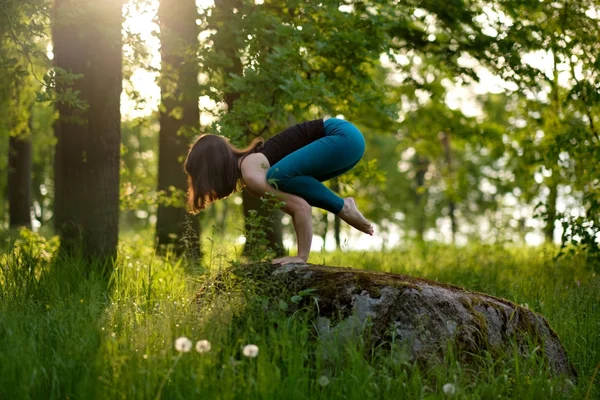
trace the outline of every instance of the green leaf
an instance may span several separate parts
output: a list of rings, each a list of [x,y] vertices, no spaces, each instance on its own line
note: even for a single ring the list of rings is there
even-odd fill
[[[288,307],[288,303],[282,300],[279,300],[279,308],[283,311],[287,311],[289,306]]]
[[[298,293],[301,296],[305,296],[312,293],[316,291],[316,289],[314,288],[309,288],[304,290],[303,290]]]

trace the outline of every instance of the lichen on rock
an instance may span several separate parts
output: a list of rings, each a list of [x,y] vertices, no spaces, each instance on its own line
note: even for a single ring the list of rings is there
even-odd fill
[[[320,343],[325,349],[341,345],[366,332],[373,347],[385,343],[391,343],[402,348],[411,360],[439,358],[443,356],[449,344],[455,346],[461,354],[477,354],[486,351],[496,354],[512,353],[514,344],[523,355],[532,350],[531,345],[540,348],[554,373],[575,377],[576,373],[557,335],[542,316],[509,301],[458,287],[405,275],[308,264],[295,264],[276,268],[268,266],[245,266],[245,274],[262,282],[269,282],[270,295],[275,298],[312,289],[310,296],[317,305],[314,325]]]

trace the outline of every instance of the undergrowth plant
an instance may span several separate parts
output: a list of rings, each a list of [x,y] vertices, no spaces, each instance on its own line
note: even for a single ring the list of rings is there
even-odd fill
[[[271,247],[268,235],[272,230],[270,224],[275,216],[277,211],[281,210],[286,204],[277,198],[274,194],[267,192],[260,200],[260,211],[251,209],[245,219],[246,223],[246,230],[245,235],[246,241],[247,255],[249,262],[259,262],[271,259],[275,257],[278,250]]]
[[[594,399],[600,397],[596,372],[600,359],[600,278],[576,257],[554,259],[554,248],[515,248],[473,245],[462,249],[431,245],[427,252],[409,248],[383,252],[344,253],[344,266],[409,274],[429,278],[512,300],[545,316],[558,334],[579,374],[576,380],[551,375],[540,351],[533,346],[528,354],[511,353],[500,355],[483,352],[465,364],[451,347],[437,364],[422,364],[409,360],[393,342],[374,348],[360,335],[333,353],[320,344],[312,323],[316,306],[313,292],[278,293],[242,262],[234,258],[230,267],[214,262],[212,270],[190,266],[186,257],[160,256],[145,242],[150,235],[122,239],[117,260],[107,282],[99,265],[56,253],[57,242],[24,231],[12,248],[4,251],[0,268],[0,398],[33,399],[95,398],[102,399],[187,399],[191,398],[330,399],[338,398],[477,399]],[[314,255],[329,265],[341,257],[337,253]],[[258,265],[268,274],[272,266],[266,262]],[[220,243],[216,243],[211,256],[216,257]],[[210,266],[208,250],[203,265]]]

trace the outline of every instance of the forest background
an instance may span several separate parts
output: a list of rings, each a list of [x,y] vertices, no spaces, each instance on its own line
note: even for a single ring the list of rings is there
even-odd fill
[[[428,266],[427,253],[493,248],[500,254],[516,250],[542,259],[530,265],[569,265],[567,272],[535,271],[579,283],[587,276],[590,294],[597,285],[600,268],[600,5],[597,0],[522,1],[518,0],[385,1],[153,0],[54,0],[2,0],[0,8],[0,220],[7,257],[15,257],[17,243],[35,242],[42,251],[35,259],[49,268],[59,240],[63,254],[78,254],[86,271],[93,265],[121,265],[133,243],[146,249],[137,261],[144,264],[154,250],[167,263],[187,262],[203,273],[213,268],[217,257],[222,263],[250,255],[262,259],[294,249],[292,221],[242,192],[194,216],[186,213],[182,162],[193,139],[202,133],[219,133],[241,146],[258,136],[267,138],[297,122],[329,116],[349,119],[363,131],[368,146],[364,159],[353,171],[328,183],[333,190],[357,198],[360,210],[377,226],[373,240],[353,232],[331,215],[314,209],[315,237],[310,262],[348,263],[352,252],[379,254],[419,251]],[[585,376],[592,377],[598,355],[597,321],[592,321],[586,339],[597,347],[582,364]],[[8,260],[0,280],[5,296],[17,295],[7,280],[15,271]],[[549,297],[554,289],[540,285],[540,292]],[[433,279],[444,279],[434,267]],[[598,297],[585,297],[590,307]],[[427,275],[427,267],[415,273]]]

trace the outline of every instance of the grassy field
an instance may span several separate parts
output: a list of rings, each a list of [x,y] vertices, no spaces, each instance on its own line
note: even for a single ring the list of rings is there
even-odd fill
[[[374,398],[439,399],[451,398],[470,399],[600,399],[600,374],[593,378],[600,361],[600,277],[577,256],[554,259],[556,249],[474,246],[458,249],[436,246],[370,253],[336,252],[311,255],[311,262],[409,274],[429,278],[512,300],[544,315],[557,332],[579,374],[577,382],[551,376],[536,352],[522,357],[509,354],[497,360],[483,354],[474,364],[461,365],[451,353],[440,365],[425,368],[399,359],[391,348],[366,349],[359,340],[332,363],[324,360],[321,347],[316,346],[307,313],[234,306],[223,301],[201,308],[192,299],[210,272],[226,268],[233,252],[215,244],[208,249],[204,266],[190,265],[182,259],[160,257],[137,236],[123,240],[115,270],[106,279],[98,266],[90,266],[80,260],[54,257],[57,242],[28,235],[13,250],[2,256],[0,275],[0,398],[5,399],[192,399],[235,399],[239,398],[276,399],[368,399]],[[173,343],[180,337],[211,342],[209,352],[178,352]],[[252,296],[252,287],[231,279],[225,290]],[[250,343],[259,347],[257,357],[246,357],[243,348]]]

